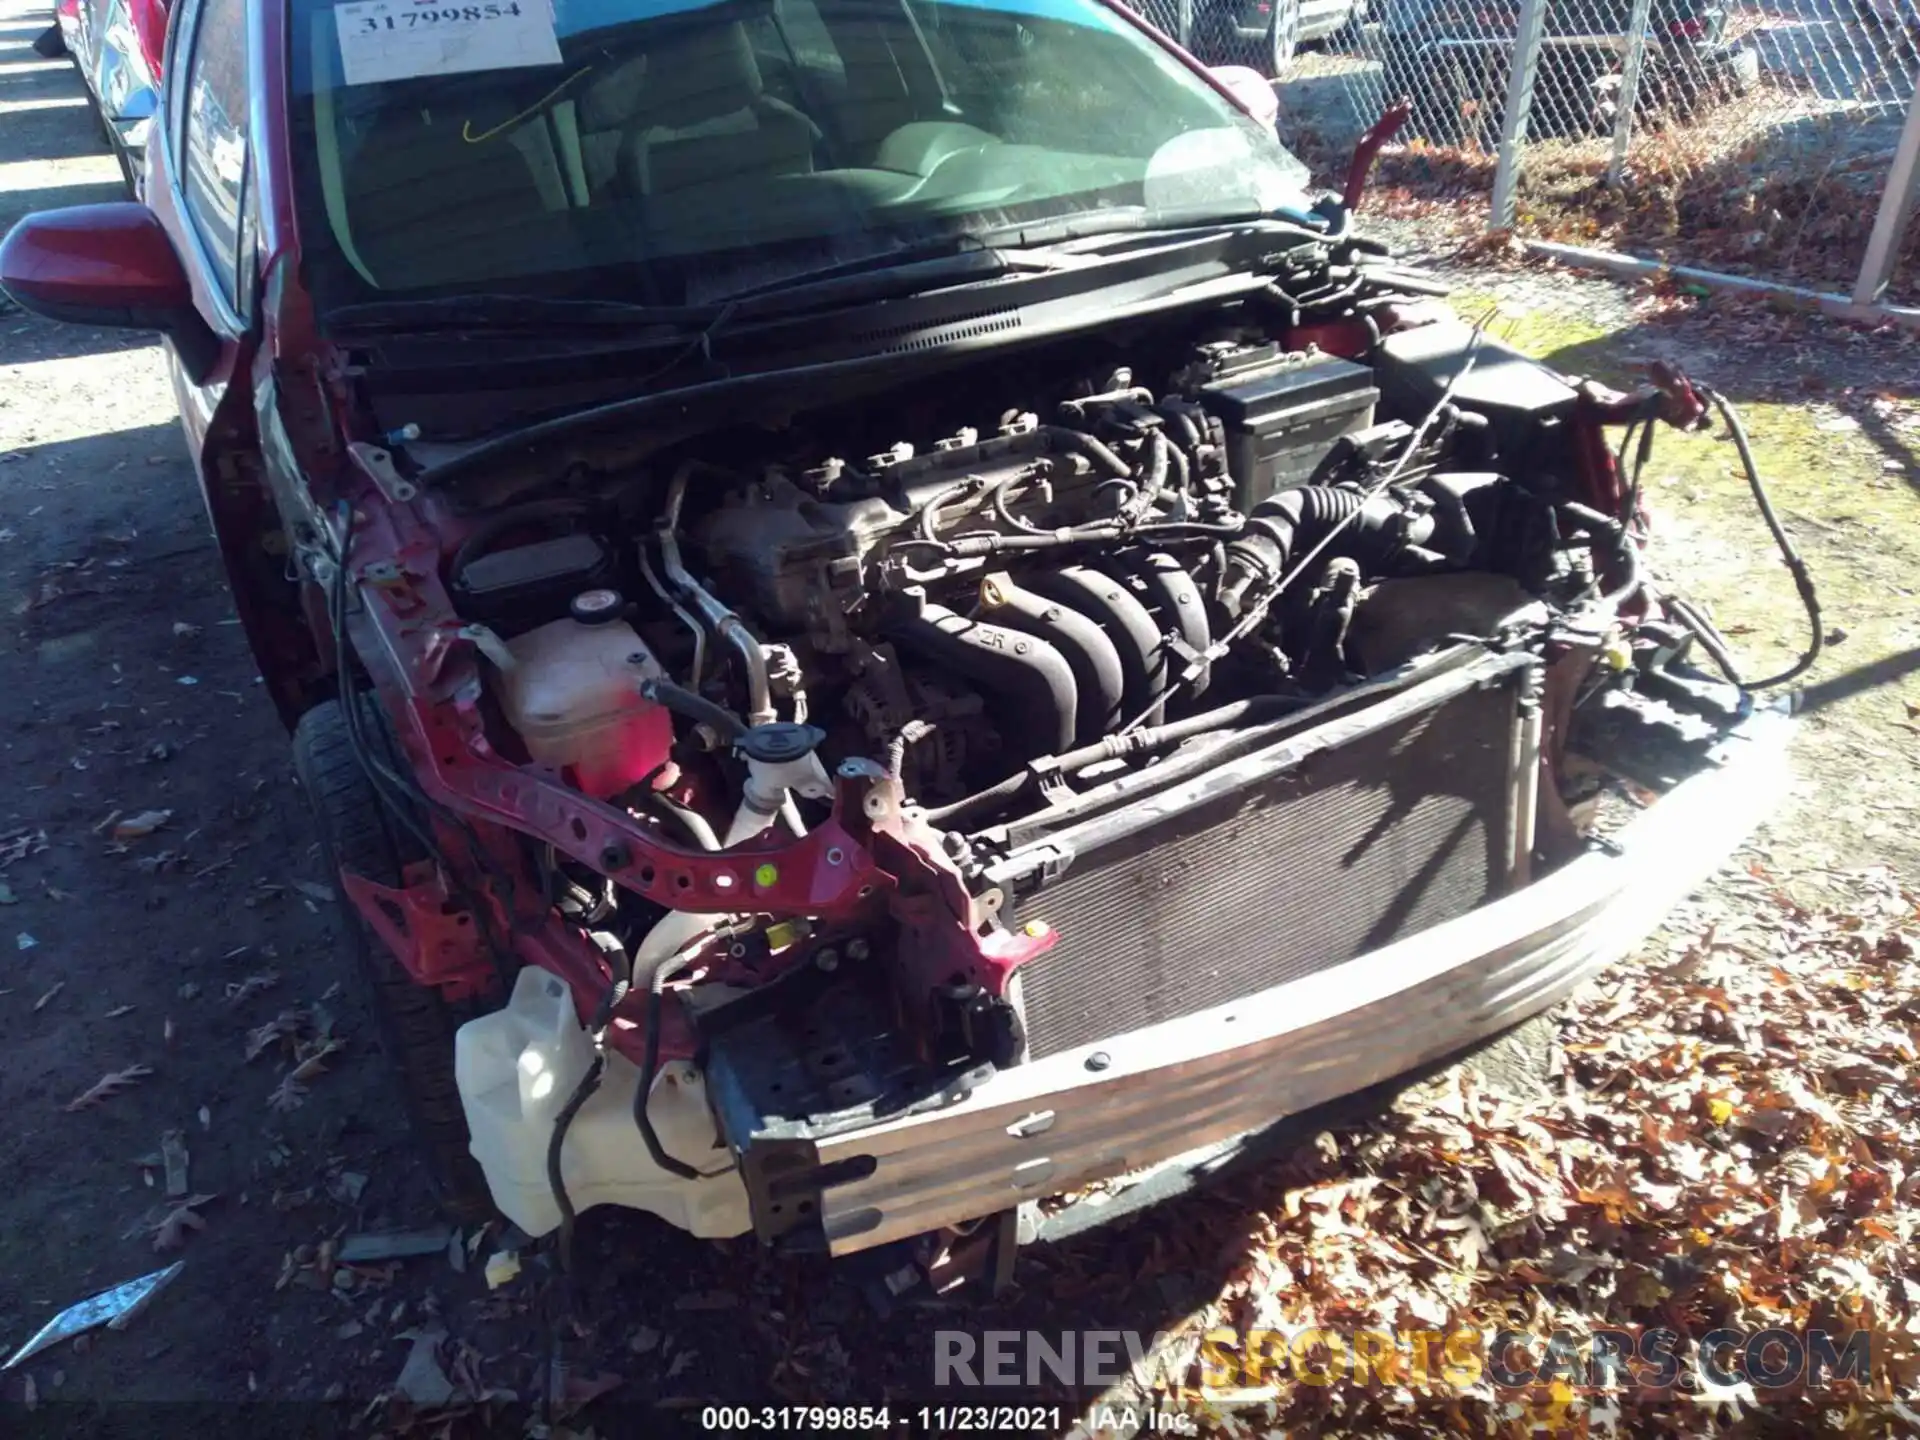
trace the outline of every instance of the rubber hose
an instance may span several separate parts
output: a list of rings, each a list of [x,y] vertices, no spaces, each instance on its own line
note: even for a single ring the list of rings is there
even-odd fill
[[[1290,697],[1264,696],[1245,699],[1183,719],[1116,735],[1049,757],[1050,767],[1063,774],[1072,774],[1101,762],[1167,748],[1193,738],[1245,722],[1259,723],[1284,717],[1312,702]],[[924,819],[936,826],[948,826],[1015,799],[1034,782],[1036,772],[1026,769],[983,790],[927,812]]]
[[[1062,452],[1079,454],[1114,478],[1129,479],[1133,473],[1132,467],[1106,444],[1086,433],[1060,426],[1050,426],[1048,430],[1049,449],[1056,453]]]
[[[551,1192],[560,1213],[559,1254],[563,1271],[572,1271],[572,1238],[576,1213],[565,1184],[562,1163],[564,1141],[578,1113],[599,1087],[605,1070],[604,1054],[599,1051],[597,1038],[594,1058],[555,1120],[546,1155],[546,1173]],[[589,1032],[602,1038],[615,1010],[630,988],[630,979],[620,977],[611,985],[588,1026]]]
[[[712,701],[670,681],[659,679],[649,679],[642,682],[640,692],[643,697],[690,721],[705,724],[716,731],[723,742],[730,743],[744,735],[748,727],[738,716]]]
[[[1220,603],[1231,613],[1238,613],[1240,600],[1256,583],[1270,583],[1280,577],[1295,551],[1312,549],[1340,527],[1344,527],[1338,546],[1332,548],[1330,557],[1337,555],[1377,562],[1386,558],[1386,524],[1396,512],[1390,501],[1367,512],[1370,501],[1360,491],[1326,486],[1305,486],[1291,489],[1257,503],[1250,515],[1243,536],[1228,546],[1228,568],[1219,593]]]
[[[698,1170],[664,1151],[647,1109],[651,1088],[658,1070],[660,1035],[665,982],[692,962],[692,955],[683,954],[669,957],[656,966],[651,977],[643,1064],[633,1104],[633,1117],[650,1157],[660,1169],[684,1179],[692,1180],[700,1178]]]
[[[1704,386],[1698,388],[1715,406],[1726,423],[1747,478],[1754,500],[1792,578],[1810,625],[1810,641],[1795,664],[1778,673],[1746,684],[1747,689],[1761,689],[1783,684],[1799,677],[1812,667],[1820,657],[1825,642],[1824,623],[1819,598],[1809,570],[1777,516],[1758,469],[1743,422],[1734,406],[1719,392]]]

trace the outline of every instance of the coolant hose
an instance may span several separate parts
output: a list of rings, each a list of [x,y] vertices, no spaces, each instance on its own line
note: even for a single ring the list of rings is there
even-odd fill
[[[651,677],[641,683],[640,692],[643,697],[688,720],[709,726],[724,744],[730,744],[745,734],[748,727],[740,718],[720,705],[673,682]]]

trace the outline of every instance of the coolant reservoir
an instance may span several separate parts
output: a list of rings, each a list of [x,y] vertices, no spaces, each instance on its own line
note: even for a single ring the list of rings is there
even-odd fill
[[[544,968],[521,969],[506,1006],[462,1024],[455,1034],[455,1078],[471,1137],[470,1147],[501,1213],[534,1237],[558,1226],[561,1215],[547,1171],[547,1155],[557,1120],[591,1065],[594,1045],[576,1016],[570,987]],[[647,1210],[700,1237],[741,1235],[752,1224],[744,1184],[720,1144],[700,1071],[686,1061],[667,1061],[650,1090],[647,1111],[664,1151],[703,1173],[692,1180],[662,1169],[650,1157],[633,1117],[640,1070],[617,1052],[609,1052],[600,1085],[581,1106],[566,1132],[560,1166],[569,1201],[578,1213],[603,1203]]]
[[[514,664],[495,673],[495,688],[507,720],[521,737],[534,762],[572,769],[575,784],[587,794],[606,799],[639,782],[667,760],[672,742],[670,713],[639,694],[640,682],[666,675],[637,633],[619,614],[619,596],[613,591],[594,591],[576,598],[573,616],[541,626],[506,642]]]

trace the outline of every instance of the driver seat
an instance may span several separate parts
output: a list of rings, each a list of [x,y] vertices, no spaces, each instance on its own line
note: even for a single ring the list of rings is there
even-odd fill
[[[622,170],[634,194],[663,196],[741,181],[811,173],[818,130],[810,119],[787,103],[766,94],[745,26],[736,22],[689,31],[649,48],[637,107],[626,129]]]

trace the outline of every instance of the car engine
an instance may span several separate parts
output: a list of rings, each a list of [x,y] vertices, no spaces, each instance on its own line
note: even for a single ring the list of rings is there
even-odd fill
[[[978,829],[1040,807],[1084,773],[1110,775],[1257,715],[1270,718],[1402,665],[1451,636],[1490,634],[1531,604],[1589,599],[1626,549],[1620,525],[1563,498],[1564,476],[1539,473],[1553,458],[1527,453],[1576,403],[1572,387],[1458,321],[1432,320],[1383,339],[1370,364],[1245,333],[1198,338],[1169,354],[1068,380],[1055,395],[986,395],[973,402],[977,422],[859,452],[834,437],[743,454],[737,442],[658,466],[644,504],[546,500],[498,512],[454,560],[453,590],[467,617],[493,624],[517,650],[540,625],[574,634],[604,619],[621,624],[620,656],[644,654],[649,704],[635,696],[613,748],[627,763],[574,765],[583,786],[609,798],[644,779],[693,837],[724,836],[743,779],[724,743],[745,727],[807,726],[787,739],[830,766],[848,756],[887,756],[909,799],[941,827]],[[502,689],[517,730],[539,731],[524,692],[545,688],[519,663]],[[677,713],[694,752],[675,754],[662,709]]]

